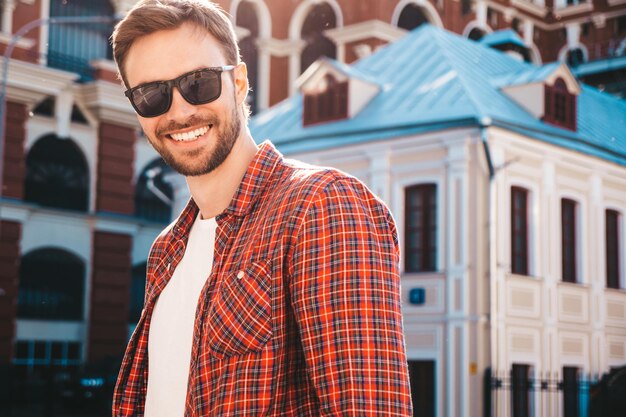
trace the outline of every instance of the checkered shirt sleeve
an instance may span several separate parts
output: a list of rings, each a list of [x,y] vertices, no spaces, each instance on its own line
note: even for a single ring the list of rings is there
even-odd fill
[[[299,231],[292,259],[290,288],[293,307],[300,333],[308,373],[320,402],[320,408],[324,416],[412,416],[411,401],[402,325],[398,261],[399,257],[396,229],[388,209],[364,186],[354,179],[342,177],[326,185],[311,202]]]

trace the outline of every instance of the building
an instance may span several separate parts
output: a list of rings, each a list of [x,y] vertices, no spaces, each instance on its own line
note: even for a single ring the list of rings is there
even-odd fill
[[[0,366],[15,365],[23,376],[50,366],[75,367],[113,355],[120,355],[142,307],[145,260],[152,240],[188,197],[184,181],[169,171],[141,135],[132,109],[122,93],[107,41],[113,22],[37,25],[18,39],[8,62],[4,146],[0,156]],[[624,88],[624,51],[626,4],[623,0],[596,2],[573,0],[324,0],[218,0],[234,21],[252,84],[251,105],[258,113],[289,98],[300,100],[300,89],[318,84],[302,74],[321,56],[333,58],[320,66],[355,76],[354,86],[361,88],[364,96],[378,97],[379,81],[367,71],[345,65],[366,60],[385,45],[404,38],[408,31],[424,23],[454,32],[531,63],[569,62],[572,71],[558,65],[541,67],[545,73],[525,74],[538,85],[556,70],[581,97],[596,96],[570,79],[571,74],[621,95]],[[131,7],[135,0],[6,0],[0,2],[0,52],[5,52],[15,33],[38,19],[121,15]],[[404,177],[391,169],[390,161],[373,154],[371,163],[355,154],[343,161],[322,148],[299,148],[287,142],[279,146],[283,152],[338,166],[363,178],[401,214],[404,186],[420,177],[408,167]],[[510,362],[490,362],[491,355],[461,352],[462,371],[444,364],[440,346],[426,354],[420,343],[432,340],[432,333],[409,333],[413,361],[414,373],[429,382],[434,371],[457,384],[477,381],[487,365],[495,372],[508,369]],[[415,287],[414,301],[425,295],[425,306],[407,306],[407,315],[414,320],[426,311],[443,321],[442,304],[432,304],[433,297],[448,297],[447,274],[433,273],[429,276],[406,274],[406,289]],[[454,188],[442,188],[445,181],[433,162],[428,175],[437,187],[415,188],[416,195],[436,195],[441,219],[463,212]],[[480,330],[480,344],[489,338],[485,321],[490,309],[471,300],[477,323],[466,325],[464,294],[460,311],[446,304],[458,324],[449,336],[469,338],[474,327]],[[496,189],[501,195],[509,184],[502,178],[523,165],[510,162],[508,151],[493,144],[494,179],[489,188],[476,180],[476,190]],[[467,170],[463,147],[454,146],[448,162],[464,198],[478,198],[464,181]],[[436,271],[454,271],[454,285],[468,289],[460,258],[449,261],[443,248],[436,252]],[[589,315],[602,292],[614,317],[623,309],[620,292],[599,288],[583,303]],[[621,357],[620,336],[598,340],[604,333],[598,329],[584,346],[597,350],[610,345],[615,358]],[[435,388],[437,410],[452,410],[452,400],[443,394],[453,388],[440,377]],[[398,166],[425,164],[421,148],[410,143]],[[535,246],[526,255],[533,275],[546,260],[541,249]],[[540,186],[532,180],[518,182],[521,188],[528,184],[526,199],[537,206]],[[500,132],[499,119],[484,111],[483,131]],[[621,360],[597,359],[599,365],[579,366],[582,370],[602,372]],[[322,121],[329,116],[314,112],[306,115],[311,127],[336,126]],[[533,223],[533,244],[544,244],[537,231],[549,223],[550,217],[542,217]],[[305,135],[299,146],[332,143],[332,139]],[[460,139],[475,136],[477,127],[472,123],[456,131]],[[620,197],[616,197],[611,222],[623,223]],[[604,166],[616,152],[582,158]],[[587,271],[600,265],[591,260],[582,262],[577,271],[588,280]],[[622,173],[619,160],[602,171],[611,178]],[[527,298],[544,315],[549,298]],[[474,245],[465,238],[463,246],[455,249],[467,260]],[[488,261],[474,254],[482,263],[474,266],[472,280],[487,269]],[[500,76],[514,96],[526,88]],[[507,128],[529,117],[527,112],[517,109]],[[464,391],[463,405],[478,406],[472,391]],[[437,231],[439,249],[455,229]],[[612,124],[610,109],[593,113]],[[357,118],[364,110],[351,104],[349,116]],[[485,215],[476,209],[462,226]],[[446,77],[422,91],[435,91],[438,84],[449,85]],[[387,184],[398,175],[403,178],[391,189]],[[549,368],[533,363],[533,373]],[[585,204],[580,207],[588,217],[592,206]],[[469,94],[494,94],[491,88]],[[550,179],[560,172],[555,163]],[[508,329],[504,315],[498,323]],[[257,118],[257,124],[275,112]],[[426,140],[438,142],[438,133]],[[601,244],[584,246],[601,250]],[[464,115],[475,121],[477,113]],[[434,159],[440,150],[433,145]],[[512,63],[505,67],[518,71]]]
[[[265,109],[292,95],[296,90],[295,81],[314,60],[323,55],[348,64],[370,54],[379,47],[402,37],[407,32],[426,22],[475,40],[501,30],[512,30],[519,36],[521,45],[498,44],[495,48],[516,51],[521,46],[525,59],[534,63],[566,62],[575,68],[574,73],[589,84],[625,97],[626,63],[626,3],[622,0],[361,0],[303,0],[286,2],[278,0],[218,0],[220,4],[229,12],[238,29],[244,59],[248,64],[253,92],[251,98],[253,109]]]
[[[584,416],[593,402],[583,377],[603,374],[626,364],[626,276],[625,272],[626,154],[626,102],[578,82],[564,62],[536,66],[430,25],[425,25],[351,66],[326,58],[317,61],[297,81],[299,93],[253,118],[251,129],[258,141],[269,137],[286,155],[312,163],[335,166],[360,178],[389,205],[397,221],[400,236],[405,332],[416,407],[429,416]]]
[[[139,132],[135,114],[124,96],[113,64],[108,40],[115,22],[111,21],[85,24],[36,26],[17,42],[8,65],[4,153],[1,167],[0,234],[0,367],[4,371],[9,363],[15,366],[17,375],[36,379],[42,370],[51,367],[75,367],[111,356],[119,358],[142,309],[146,259],[153,239],[170,220],[172,188],[162,180],[169,171]],[[28,22],[56,17],[112,16],[125,10],[132,2],[36,0],[2,1],[1,53],[5,51],[14,33]]]

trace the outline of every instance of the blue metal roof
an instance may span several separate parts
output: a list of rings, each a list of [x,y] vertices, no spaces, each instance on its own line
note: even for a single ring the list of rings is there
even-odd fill
[[[529,113],[499,89],[504,86],[544,79],[559,65],[551,64],[540,67],[519,61],[501,52],[430,25],[422,25],[402,38],[352,65],[354,71],[376,81],[383,88],[360,113],[350,119],[302,127],[302,96],[297,94],[254,117],[250,124],[251,133],[259,141],[270,138],[283,153],[290,153],[326,149],[351,144],[390,139],[425,132],[464,126],[478,126],[481,120],[489,117],[493,124],[523,133],[533,138],[606,159],[626,166],[626,102],[584,86],[578,99],[578,132],[573,132],[545,124]]]
[[[527,47],[522,40],[518,34],[518,33],[511,29],[503,29],[487,34],[481,38],[479,42],[484,45],[489,46],[496,46],[500,45],[511,44],[519,46],[523,48],[527,48]]]
[[[617,57],[613,57],[582,63],[573,68],[572,71],[576,76],[584,76],[588,75],[619,70],[626,68],[626,56],[619,56]]]

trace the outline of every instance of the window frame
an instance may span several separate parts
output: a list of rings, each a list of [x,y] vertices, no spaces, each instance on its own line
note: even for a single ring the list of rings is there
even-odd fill
[[[320,123],[341,120],[348,118],[349,98],[349,80],[339,81],[329,72],[325,77],[326,81],[326,87],[323,91],[312,93],[304,93],[303,98],[303,126],[308,126]]]
[[[438,184],[434,182],[426,182],[415,184],[404,187],[404,264],[404,272],[411,273],[436,272],[438,268],[440,223],[439,218]],[[410,246],[410,237],[418,229],[428,230],[421,236],[421,249],[417,249],[421,254],[421,259],[427,259],[427,262],[422,261],[421,265],[415,268],[411,267],[412,262],[411,253],[416,252]],[[410,226],[409,217],[412,209],[417,209],[421,207],[424,212],[423,220],[419,226]],[[419,207],[412,207],[409,195],[412,192],[421,193]],[[430,207],[426,207],[424,194],[432,193],[429,197],[431,202]]]
[[[623,284],[622,279],[624,258],[621,256],[623,245],[623,235],[622,231],[623,223],[623,216],[620,210],[613,208],[605,208],[605,225],[604,229],[605,251],[605,282],[606,288],[615,289],[623,289]],[[609,236],[609,215],[615,215],[614,226],[614,236]],[[613,238],[616,247],[611,251],[609,239]],[[610,258],[613,253],[613,263]]]
[[[556,126],[573,131],[577,131],[577,96],[569,92],[565,81],[561,76],[555,80],[553,85],[544,84],[544,112],[543,121]]]
[[[562,197],[560,201],[561,211],[561,281],[571,283],[580,283],[580,271],[579,260],[580,252],[578,246],[581,237],[579,228],[580,208],[579,202],[571,198],[566,197]],[[565,217],[565,210],[573,209],[571,221],[567,221]],[[565,260],[569,256],[572,260]],[[571,236],[566,236],[567,231]],[[569,230],[566,231],[566,226]]]
[[[510,209],[511,238],[510,242],[511,248],[511,273],[521,275],[530,275],[530,228],[529,207],[531,195],[530,190],[524,187],[515,185],[511,186],[510,201]],[[524,197],[524,206],[521,213],[516,213],[517,210],[515,202],[515,193],[523,193]],[[516,215],[523,217],[523,224],[519,232],[516,227]],[[523,243],[521,248],[516,248],[517,234],[518,232],[522,234]],[[520,268],[518,270],[516,259],[518,255],[522,257]]]

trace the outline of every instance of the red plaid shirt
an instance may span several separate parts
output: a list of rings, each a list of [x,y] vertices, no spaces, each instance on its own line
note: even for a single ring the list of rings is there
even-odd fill
[[[248,169],[229,207],[216,218],[218,224],[212,273],[202,291],[196,313],[186,407],[186,417],[215,416],[412,416],[411,401],[402,325],[397,235],[392,217],[385,205],[357,180],[334,170],[309,166],[283,158],[267,141],[261,147]],[[189,231],[199,209],[191,201],[178,219],[157,238],[149,254],[145,307],[125,354],[114,396],[113,414],[117,417],[143,416],[148,373],[147,349],[150,319],[155,303],[184,253]]]

